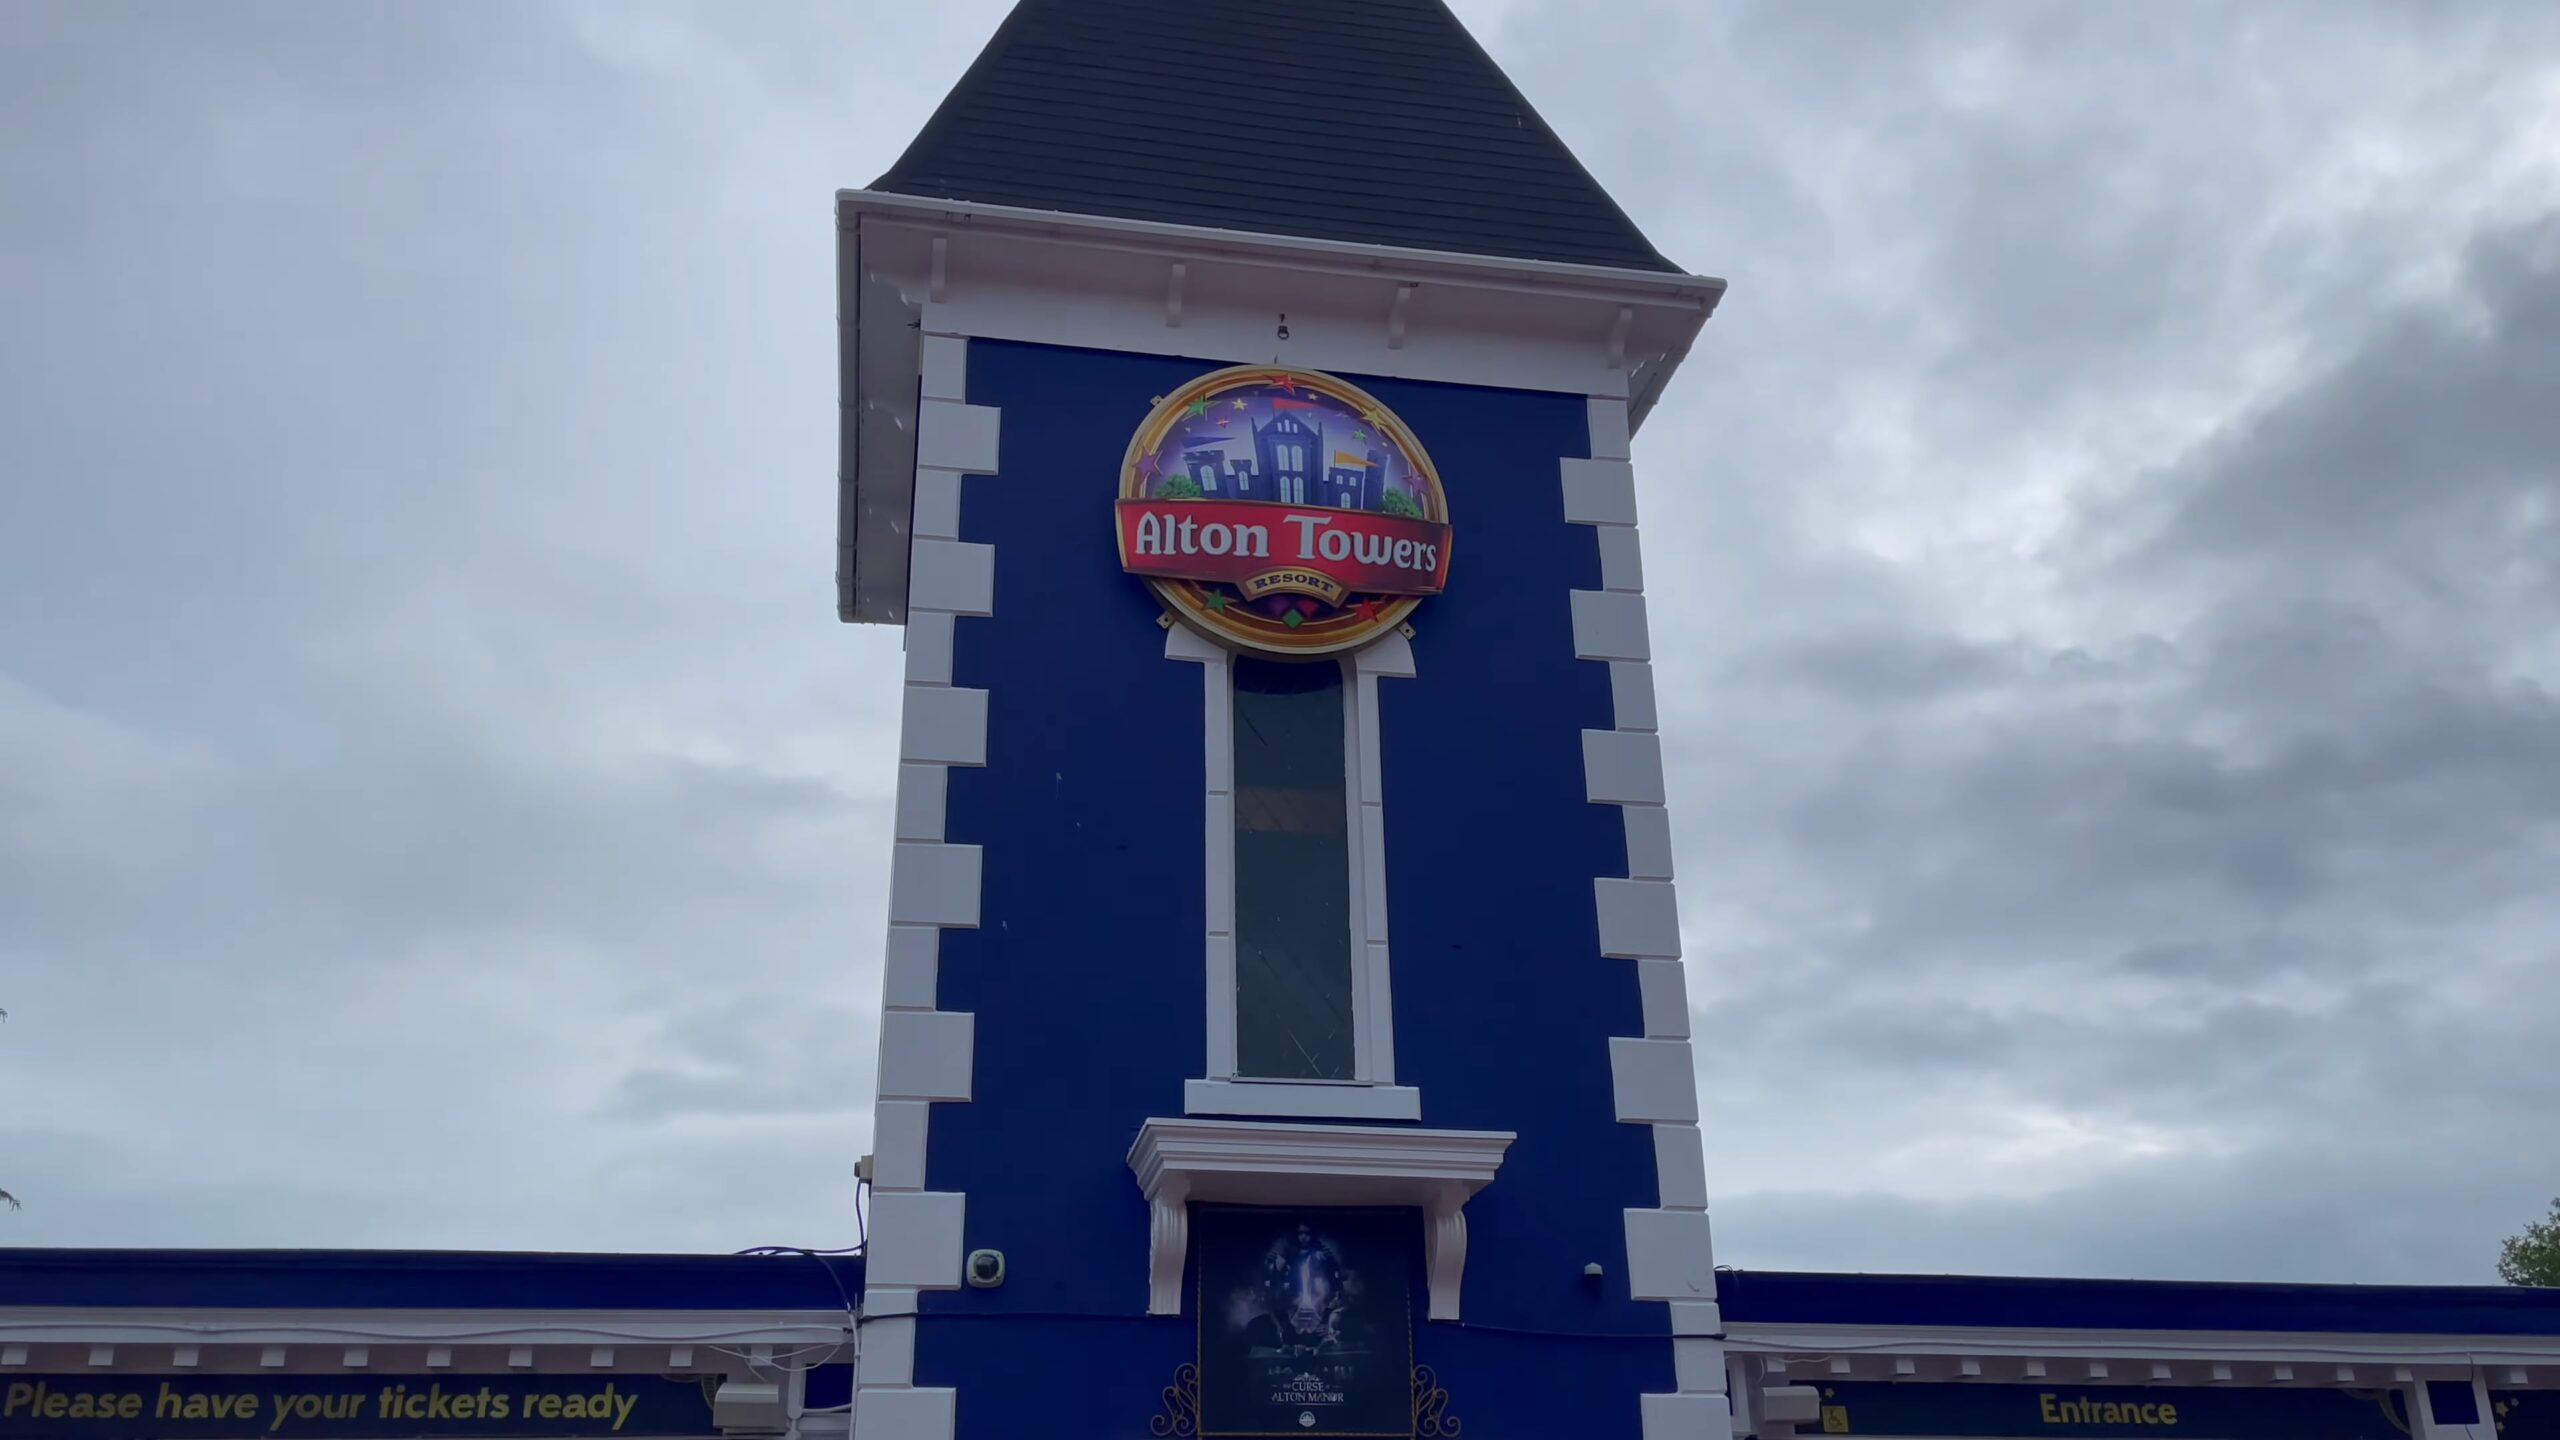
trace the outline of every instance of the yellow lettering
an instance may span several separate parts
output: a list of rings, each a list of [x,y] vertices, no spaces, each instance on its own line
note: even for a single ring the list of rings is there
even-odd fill
[[[2061,1423],[2057,1410],[2056,1396],[2050,1393],[2040,1393],[2039,1398],[2039,1409],[2041,1422],[2049,1425]]]
[[[561,1397],[556,1394],[546,1393],[528,1399],[528,1408],[537,1418],[548,1419],[561,1419]]]
[[[163,1382],[159,1388],[158,1398],[155,1407],[155,1417],[162,1419],[180,1419],[182,1400],[169,1383]]]
[[[4,1402],[0,1402],[0,1416],[14,1415],[33,1402],[37,1387],[30,1382],[13,1382],[7,1389]]]
[[[57,1392],[47,1394],[39,1411],[45,1418],[52,1419],[66,1418],[69,1408],[69,1398]]]
[[[2178,1424],[2176,1405],[2165,1403],[2159,1406],[2160,1423],[2172,1426]]]
[[[504,1395],[492,1396],[489,1418],[496,1420],[510,1419],[511,1397]]]
[[[118,1399],[115,1418],[131,1420],[141,1418],[143,1396],[138,1392],[127,1392]]]

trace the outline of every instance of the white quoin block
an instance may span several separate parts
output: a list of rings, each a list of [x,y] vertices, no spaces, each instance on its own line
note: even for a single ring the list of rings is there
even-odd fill
[[[998,465],[1001,411],[994,407],[975,406],[948,399],[924,398],[919,403],[916,463],[919,470],[930,468],[981,474],[994,474]]]
[[[1582,735],[1587,798],[1594,803],[1629,805],[1663,805],[1666,800],[1660,737],[1654,733],[1611,730],[1585,730]]]
[[[912,501],[912,536],[922,538],[958,539],[960,535],[962,475],[957,471],[927,469],[917,471]]]
[[[860,1389],[852,1418],[852,1429],[866,1440],[951,1440],[956,1432],[956,1391],[950,1388],[912,1388],[892,1387]]]
[[[971,1099],[975,1016],[965,1012],[884,1010],[880,1030],[878,1093],[883,1097],[960,1101]]]
[[[1623,399],[1591,398],[1588,403],[1588,428],[1591,456],[1596,459],[1627,459],[1631,452],[1628,406]]]
[[[1691,1020],[1686,994],[1683,962],[1672,960],[1640,960],[1636,964],[1640,986],[1646,1037],[1657,1039],[1688,1039],[1691,1033]]]
[[[1676,894],[1673,885],[1666,881],[1602,878],[1595,879],[1595,900],[1598,911],[1600,947],[1603,955],[1621,958],[1678,958],[1681,953]]]
[[[1731,1416],[1725,1395],[1718,1393],[1679,1393],[1675,1394],[1649,1394],[1641,1397],[1641,1423],[1643,1440],[1732,1440]]]
[[[1615,728],[1627,731],[1653,731],[1659,728],[1655,692],[1649,663],[1637,661],[1617,661],[1610,664],[1612,699]]]
[[[1691,1045],[1684,1040],[1613,1037],[1609,1040],[1616,1116],[1621,1122],[1650,1122],[1695,1124],[1699,1116]]]
[[[950,611],[910,612],[903,630],[905,645],[905,682],[910,685],[947,685],[952,681],[956,618]]]
[[[1657,1170],[1660,1208],[1671,1210],[1689,1209],[1706,1210],[1709,1204],[1704,1171],[1702,1133],[1697,1125],[1659,1124],[1652,1126]]]
[[[1631,1294],[1638,1299],[1674,1301],[1713,1301],[1715,1293],[1709,1218],[1704,1212],[1631,1209],[1625,1212]]]
[[[964,615],[992,615],[994,546],[950,540],[919,538],[912,544],[909,580],[910,611],[941,611]]]
[[[915,1321],[912,1316],[889,1318],[867,1317],[861,1329],[857,1366],[857,1383],[863,1387],[911,1385],[913,1376]]]
[[[1667,808],[1659,805],[1626,807],[1623,812],[1630,877],[1640,879],[1670,880],[1673,876],[1672,848]]]
[[[902,763],[899,768],[894,819],[894,838],[898,840],[939,842],[944,839],[948,768],[943,764]]]
[[[939,686],[910,686],[905,689],[902,722],[902,759],[945,765],[984,765],[988,728],[988,692],[980,689]]]
[[[1625,460],[1565,458],[1560,462],[1566,519],[1573,523],[1631,527],[1638,523],[1632,465]]]
[[[889,930],[884,963],[884,1007],[895,1009],[935,1009],[938,984],[939,927],[916,925],[892,925]]]
[[[1639,592],[1644,588],[1640,544],[1637,530],[1631,526],[1602,526],[1597,533],[1604,590],[1615,592]]]
[[[1576,653],[1582,659],[1650,661],[1649,637],[1643,596],[1619,591],[1569,591]]]
[[[877,1192],[871,1196],[866,1282],[921,1289],[960,1287],[966,1197],[947,1192]]]
[[[922,1100],[882,1100],[875,1106],[872,1191],[919,1190],[924,1189],[930,1104]]]
[[[893,848],[889,917],[893,923],[971,927],[978,925],[982,855],[981,846],[900,841]]]
[[[923,337],[920,361],[920,396],[927,399],[965,401],[966,340],[960,337],[928,335]]]

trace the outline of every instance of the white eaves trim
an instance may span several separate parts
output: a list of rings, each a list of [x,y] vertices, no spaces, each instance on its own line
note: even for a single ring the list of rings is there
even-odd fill
[[[1627,303],[1687,304],[1702,326],[1728,286],[1721,278],[1279,235],[846,188],[837,193],[839,221],[875,214],[932,228],[1009,232],[1067,245],[1232,258],[1299,270],[1325,270],[1509,290],[1538,290]]]
[[[1494,1177],[1515,1137],[1513,1133],[1268,1122],[1152,1118],[1144,1122],[1127,1161],[1150,1208],[1149,1314],[1180,1314],[1180,1283],[1188,1247],[1189,1203],[1412,1206],[1424,1212],[1430,1319],[1458,1319],[1466,1240],[1463,1207]]]
[[[2548,1366],[2560,1364],[2560,1336],[2361,1334],[2298,1332],[2151,1331],[2017,1328],[1764,1325],[1738,1321],[1728,1324],[1728,1348],[1740,1353],[1804,1356],[1879,1355],[1958,1355],[2136,1361],[2342,1364],[2448,1364],[2464,1366]]]
[[[351,1342],[592,1346],[610,1343],[641,1343],[799,1346],[845,1340],[849,1318],[841,1311],[742,1312],[418,1311],[329,1311],[324,1322],[308,1311],[190,1309],[166,1311],[42,1307],[0,1309],[0,1338],[24,1344],[161,1345],[176,1342],[233,1345],[345,1345]]]

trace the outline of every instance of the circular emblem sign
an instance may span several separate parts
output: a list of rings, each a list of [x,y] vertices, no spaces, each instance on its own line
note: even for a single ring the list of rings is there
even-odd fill
[[[1222,641],[1276,654],[1314,655],[1351,649],[1402,623],[1424,597],[1441,592],[1450,562],[1450,526],[1439,476],[1411,430],[1367,393],[1336,377],[1301,370],[1237,367],[1205,374],[1156,402],[1125,454],[1117,512],[1118,547],[1123,568],[1144,578],[1175,617]]]

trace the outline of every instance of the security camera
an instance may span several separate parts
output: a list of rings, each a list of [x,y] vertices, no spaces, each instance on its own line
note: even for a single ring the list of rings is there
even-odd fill
[[[1005,1276],[1005,1258],[1001,1252],[993,1249],[977,1249],[966,1257],[964,1274],[967,1284],[974,1288],[993,1288],[1002,1284]]]

